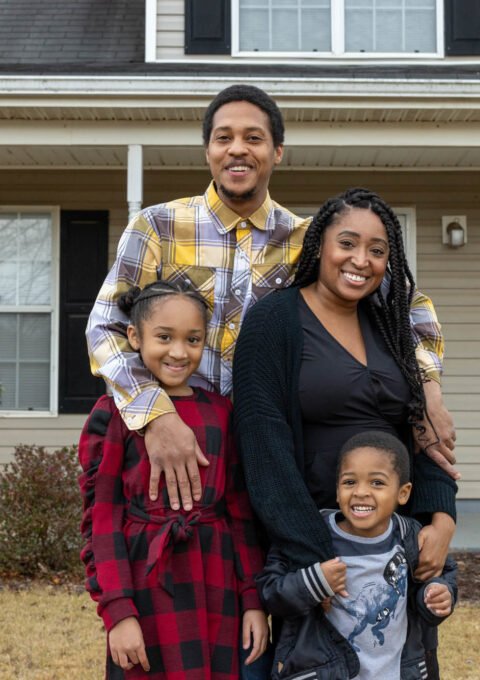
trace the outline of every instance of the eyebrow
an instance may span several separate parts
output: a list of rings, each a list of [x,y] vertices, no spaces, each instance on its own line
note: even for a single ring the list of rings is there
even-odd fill
[[[341,236],[351,236],[355,237],[360,238],[361,234],[357,232],[349,230],[344,230],[337,235],[337,238]],[[372,242],[379,242],[385,244],[388,248],[388,243],[385,239],[378,237],[376,237],[371,239]]]
[[[166,331],[171,332],[177,330],[173,327],[167,327],[159,325],[160,326],[155,326],[152,331]],[[203,329],[192,329],[188,330],[188,333],[199,333],[203,332]]]
[[[368,474],[369,477],[376,477],[380,476],[385,478],[389,477],[388,473],[386,473],[382,471],[373,471],[369,473]],[[351,471],[345,470],[347,471],[342,472],[340,476],[340,478],[344,477],[345,476],[352,475],[356,474],[352,471]]]
[[[265,129],[263,127],[257,126],[253,126],[251,127],[245,128],[245,132],[252,132],[256,131],[260,132],[265,133]],[[229,125],[222,125],[224,126],[219,126],[214,128],[213,131],[215,132],[225,130],[225,131],[230,130],[231,130],[233,126]]]

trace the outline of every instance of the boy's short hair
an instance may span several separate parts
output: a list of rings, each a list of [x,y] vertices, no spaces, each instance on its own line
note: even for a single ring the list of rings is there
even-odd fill
[[[356,449],[368,447],[382,451],[389,455],[393,467],[399,478],[400,485],[407,484],[410,480],[410,457],[406,446],[396,437],[387,432],[379,431],[365,431],[352,436],[343,446],[338,457],[336,476],[337,484],[339,478],[340,468],[345,457],[351,452]]]
[[[202,130],[204,146],[208,146],[213,126],[213,118],[218,109],[227,104],[233,102],[245,101],[252,104],[262,110],[268,116],[274,147],[280,146],[284,141],[284,124],[282,115],[275,101],[265,92],[256,86],[243,84],[237,84],[220,91],[208,106],[204,116]]]

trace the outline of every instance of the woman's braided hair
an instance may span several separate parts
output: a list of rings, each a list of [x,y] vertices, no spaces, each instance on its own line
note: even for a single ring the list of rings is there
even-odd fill
[[[416,360],[415,347],[410,324],[410,306],[415,287],[415,283],[406,259],[400,223],[392,209],[375,193],[363,188],[352,188],[339,195],[326,201],[313,219],[306,233],[301,256],[293,285],[303,287],[317,281],[319,270],[319,254],[324,232],[331,225],[343,214],[353,208],[370,210],[380,218],[386,230],[389,247],[387,274],[389,281],[389,289],[386,298],[379,288],[367,298],[368,308],[380,331],[390,351],[395,359],[410,387],[412,398],[408,405],[409,423],[415,425],[422,435],[425,428],[419,424],[425,414],[425,398],[421,371]]]
[[[159,280],[149,284],[142,289],[137,286],[133,286],[125,293],[119,296],[117,302],[119,309],[128,316],[132,325],[136,327],[141,335],[142,323],[150,317],[152,304],[160,298],[175,296],[185,297],[193,301],[197,305],[201,312],[206,326],[208,319],[208,306],[206,302],[199,293],[189,287],[185,284],[168,282]]]

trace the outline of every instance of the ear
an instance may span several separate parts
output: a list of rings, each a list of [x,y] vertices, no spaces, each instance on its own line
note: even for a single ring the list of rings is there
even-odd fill
[[[130,346],[136,351],[140,351],[140,342],[137,331],[135,325],[129,324],[127,328],[127,335]]]
[[[283,156],[284,147],[283,144],[278,146],[274,149],[275,154],[274,159],[274,164],[277,165],[281,163]]]
[[[404,484],[399,488],[397,501],[398,499],[398,505],[405,505],[409,499],[411,493],[412,487],[412,483],[408,482],[408,483]]]
[[[206,146],[205,149],[205,155],[207,164],[209,164],[209,155],[208,146]]]

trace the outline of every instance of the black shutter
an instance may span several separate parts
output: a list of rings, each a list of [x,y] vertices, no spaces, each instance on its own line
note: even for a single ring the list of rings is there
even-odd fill
[[[104,381],[94,377],[90,371],[85,335],[86,324],[93,304],[107,272],[108,246],[108,211],[61,211],[60,264],[60,350],[59,373],[59,413],[88,413],[100,395],[106,391]]]
[[[469,56],[480,55],[480,0],[445,0],[445,52],[446,56]]]
[[[231,21],[230,0],[185,0],[185,54],[231,54]]]

